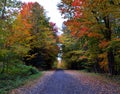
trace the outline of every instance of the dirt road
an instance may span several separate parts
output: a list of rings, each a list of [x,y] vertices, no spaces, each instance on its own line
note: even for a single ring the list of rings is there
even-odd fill
[[[46,74],[39,80],[33,85],[34,84],[26,86],[25,86],[15,90],[12,94],[120,94],[120,86],[119,84],[107,81],[107,79],[104,79],[96,76],[88,75],[84,73],[82,73],[75,71],[66,71],[60,70],[58,71],[54,71],[46,72]]]

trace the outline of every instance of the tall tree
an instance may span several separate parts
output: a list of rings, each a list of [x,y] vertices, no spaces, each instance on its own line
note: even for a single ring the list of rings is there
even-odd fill
[[[116,27],[117,29],[119,27],[117,23],[118,23],[119,15],[119,4],[120,2],[117,0],[102,0],[97,1],[93,0],[73,0],[75,1],[68,0],[66,1],[62,0],[62,2],[59,6],[59,7],[63,14],[72,14],[72,16],[67,15],[68,19],[68,20],[66,23],[66,24],[70,30],[72,34],[80,38],[83,37],[88,36],[86,37],[88,45],[88,49],[92,51],[89,52],[92,54],[94,54],[90,52],[96,52],[96,50],[90,48],[97,47],[98,49],[98,45],[102,45],[104,41],[104,47],[107,47],[107,49],[104,48],[104,50],[102,49],[103,52],[106,52],[106,62],[108,62],[108,70],[110,74],[115,74],[115,70],[114,68],[115,64],[114,57],[114,48],[109,45],[113,42],[113,41],[118,40],[119,37],[117,37],[118,35],[115,36],[116,31]],[[97,45],[94,43],[96,40]],[[72,11],[68,11],[71,10],[72,8]],[[111,10],[115,9],[114,10],[114,11]],[[118,26],[115,26],[116,25]],[[94,38],[94,41],[93,40]],[[98,52],[99,54],[99,51]]]
[[[20,7],[21,3],[15,0],[1,0],[0,3],[0,24],[1,22],[0,29],[0,61],[4,64],[1,64],[2,66],[1,70],[2,69],[1,73],[4,73],[5,69],[7,69],[9,63],[12,55],[12,52],[9,46],[8,38],[11,34],[12,30],[12,24],[15,18],[16,14],[16,12],[17,14]]]
[[[57,53],[56,47],[55,44],[55,40],[53,34],[52,28],[49,23],[49,19],[45,16],[45,13],[43,7],[36,2],[34,3],[28,3],[23,4],[22,10],[21,10],[19,15],[18,18],[19,21],[16,21],[17,23],[20,22],[19,24],[20,24],[19,26],[15,25],[20,28],[17,28],[19,29],[17,30],[21,32],[22,36],[19,34],[21,37],[21,39],[25,39],[25,35],[28,41],[29,41],[28,44],[29,44],[31,49],[29,51],[27,56],[25,56],[26,59],[24,60],[28,63],[26,64],[31,64],[37,66],[37,67],[41,67],[42,65],[46,64],[46,62],[51,66],[53,62],[56,58],[55,57]],[[22,20],[19,20],[19,16],[20,18]],[[19,33],[17,32],[16,32],[17,34]],[[47,67],[49,67],[48,64]],[[24,33],[24,37],[23,35]],[[23,25],[25,26],[22,26]]]

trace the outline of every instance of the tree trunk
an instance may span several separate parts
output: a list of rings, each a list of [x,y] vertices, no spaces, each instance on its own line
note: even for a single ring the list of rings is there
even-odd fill
[[[115,74],[114,61],[114,57],[113,50],[111,49],[107,52],[108,62],[108,69],[110,70],[108,70],[111,75],[114,75]]]
[[[113,50],[114,49],[110,48],[107,53],[108,65],[108,70],[110,74],[110,75],[114,75],[115,74],[115,70],[114,66],[115,62],[114,64],[114,57]],[[108,29],[106,30],[105,31],[105,37],[108,42],[112,41],[111,40],[112,34],[110,23],[110,18],[111,17],[108,16],[104,17],[105,25],[105,27]]]
[[[95,73],[101,73],[100,66],[98,62],[99,62],[99,59],[97,57],[95,60],[94,69]]]

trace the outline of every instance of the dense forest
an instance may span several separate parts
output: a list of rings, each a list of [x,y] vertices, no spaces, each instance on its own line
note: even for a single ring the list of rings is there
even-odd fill
[[[53,27],[51,23],[49,23],[49,18],[46,17],[45,11],[43,7],[36,2],[34,3],[31,2],[27,3],[22,3],[17,1],[9,0],[4,0],[0,2],[1,3],[0,12],[0,20],[1,24],[0,29],[0,65],[1,69],[0,72],[2,73],[6,72],[11,73],[13,66],[17,66],[20,64],[24,64],[24,63],[21,62],[25,62],[25,64],[26,65],[32,65],[37,67],[40,69],[51,69],[52,61],[53,63],[55,59],[56,61],[56,55],[58,50],[56,44],[56,36],[54,32],[53,31]]]
[[[52,67],[55,60],[56,62],[56,57],[58,52],[58,48],[56,44],[57,40],[57,37],[54,29],[55,24],[51,22],[50,24],[49,19],[46,15],[46,13],[44,9],[40,4],[36,2],[32,3],[32,2],[27,3],[23,3],[17,0],[0,0],[0,94],[2,94],[2,90],[4,92],[9,90],[9,88],[12,88],[12,85],[15,85],[20,82],[20,79],[22,79],[21,83],[22,82],[26,79],[25,78],[29,76],[40,72],[37,70],[43,70],[52,69]]]
[[[0,30],[0,68],[1,66],[0,72],[1,74],[6,73],[14,73],[14,68],[21,67],[24,65],[27,66],[31,65],[36,67],[40,70],[48,69],[52,69],[58,53],[60,49],[57,47],[57,43],[62,43],[63,53],[64,54],[62,58],[65,63],[67,69],[84,69],[89,71],[93,71],[101,73],[110,73],[111,75],[118,74],[120,71],[120,27],[119,23],[120,19],[119,17],[120,13],[119,7],[120,3],[118,0],[104,0],[100,4],[101,0],[96,1],[94,0],[90,1],[90,0],[83,1],[85,0],[66,0],[68,1],[63,0],[57,5],[61,13],[67,21],[64,22],[63,27],[64,34],[58,37],[56,34],[58,28],[54,28],[56,23],[50,22],[49,23],[49,19],[46,15],[44,8],[36,2],[34,3],[30,2],[28,3],[24,3],[14,0],[2,0],[0,3],[0,23],[1,21]],[[17,68],[20,70],[22,68]]]
[[[84,70],[89,72],[102,73],[106,73],[110,75],[110,76],[115,75],[120,75],[120,0],[62,0],[57,6],[59,10],[64,17],[64,19],[68,19],[63,24],[62,30],[64,33],[60,36],[57,35],[58,29],[54,22],[50,22],[50,18],[46,16],[46,12],[44,8],[39,3],[35,2],[23,3],[17,0],[0,0],[0,94],[3,94],[10,89],[17,87],[17,83],[21,83],[30,76],[35,74],[39,74],[43,70],[47,70],[60,68],[67,69],[80,70]],[[58,64],[57,57],[62,58],[62,62]],[[13,87],[8,85],[15,85]],[[61,45],[60,47],[57,45]]]
[[[60,11],[63,16],[64,14],[64,19],[68,19],[65,23],[64,21],[63,31],[65,32],[60,41],[64,44],[63,49],[64,55],[63,57],[65,61],[68,68],[73,69],[84,69],[88,71],[92,71],[100,73],[109,73],[110,75],[119,74],[120,72],[120,0],[62,0],[58,5]]]
[[[61,13],[67,21],[64,22],[62,28],[65,33],[61,36],[57,36],[56,33],[58,28],[55,28],[55,23],[49,21],[49,17],[46,16],[45,9],[37,2],[33,3],[31,2],[27,3],[23,3],[19,1],[15,0],[2,0],[0,3],[0,24],[1,22],[0,29],[0,68],[1,66],[0,73],[2,74],[4,73],[13,74],[23,70],[20,69],[24,66],[25,67],[33,66],[41,70],[52,69],[56,60],[57,55],[60,51],[59,47],[57,46],[58,42],[62,44],[63,52],[61,51],[63,54],[63,63],[67,69],[76,69],[80,70],[84,69],[88,71],[92,71],[102,73],[108,73],[112,75],[119,74],[120,70],[120,24],[119,26],[120,17],[119,19],[120,11],[119,7],[120,3],[119,0],[104,0],[100,4],[101,0],[95,1],[96,0],[89,1],[91,0],[66,0],[68,1],[63,0],[57,5]]]

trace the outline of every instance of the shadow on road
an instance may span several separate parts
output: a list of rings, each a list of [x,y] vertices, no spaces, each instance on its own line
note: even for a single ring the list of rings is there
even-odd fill
[[[64,72],[65,71],[61,68],[59,68],[55,70],[55,72],[60,71]]]

